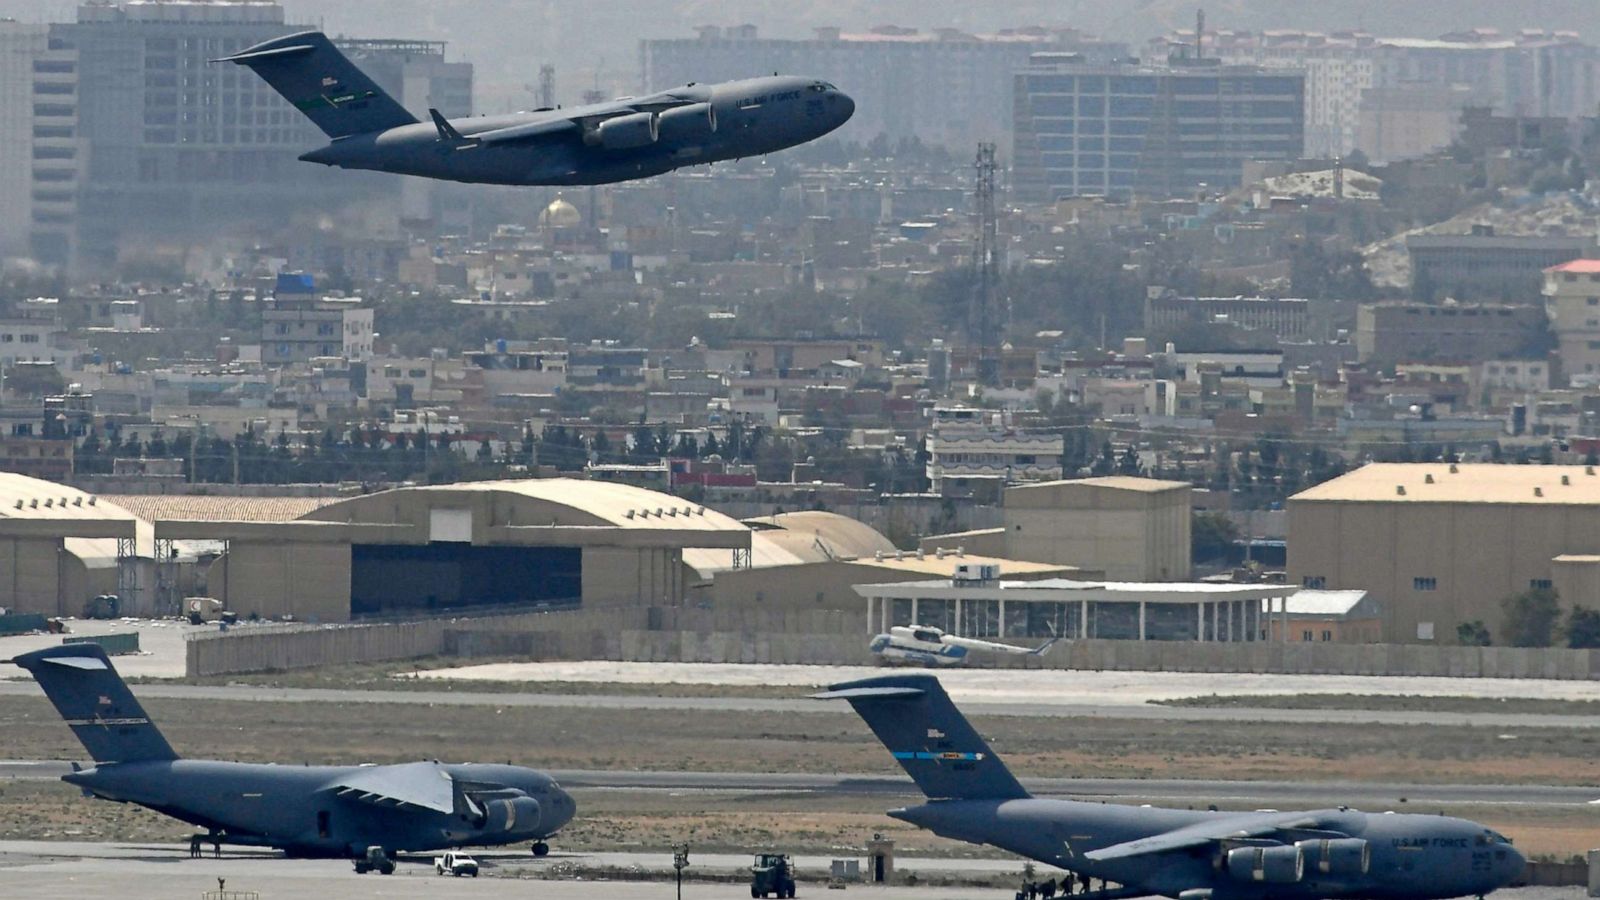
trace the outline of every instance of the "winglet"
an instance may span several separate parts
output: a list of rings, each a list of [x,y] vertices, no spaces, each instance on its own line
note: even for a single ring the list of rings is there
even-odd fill
[[[429,113],[438,132],[438,140],[443,141],[449,140],[460,141],[464,138],[436,108],[430,108]]]

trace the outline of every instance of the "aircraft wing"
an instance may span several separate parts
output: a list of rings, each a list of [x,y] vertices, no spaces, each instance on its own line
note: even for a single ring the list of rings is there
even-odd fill
[[[1292,813],[1249,813],[1223,817],[1088,852],[1084,856],[1091,861],[1107,861],[1152,855],[1202,846],[1221,840],[1269,837],[1283,831],[1317,830],[1323,826],[1323,819],[1315,813],[1296,812]]]
[[[679,106],[691,104],[696,101],[666,95],[659,95],[648,98],[627,99],[601,104],[574,108],[569,112],[553,112],[549,118],[470,135],[467,139],[477,144],[490,145],[536,140],[557,135],[576,134],[591,131],[606,119],[642,112],[660,112]]]
[[[455,810],[455,781],[444,767],[434,763],[424,762],[364,768],[337,779],[327,787],[339,796],[374,805],[390,808],[411,807],[449,813]]]

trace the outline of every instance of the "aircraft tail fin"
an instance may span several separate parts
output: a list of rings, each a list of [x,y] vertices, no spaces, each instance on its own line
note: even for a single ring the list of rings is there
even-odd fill
[[[333,139],[418,123],[416,119],[354,64],[322,32],[310,31],[276,38],[215,61],[231,62],[251,68],[329,137]]]
[[[1029,651],[1028,655],[1039,656],[1043,656],[1061,639],[1058,637],[1052,637],[1042,645]]]
[[[53,647],[18,656],[12,662],[29,671],[96,763],[166,761],[177,759],[177,755],[147,715],[112,665],[103,648],[98,643],[86,642]]]
[[[833,685],[825,692],[813,696],[819,699],[846,699],[927,797],[937,799],[1022,799],[1030,796],[952,702],[939,681],[932,676],[919,674],[880,677]]]

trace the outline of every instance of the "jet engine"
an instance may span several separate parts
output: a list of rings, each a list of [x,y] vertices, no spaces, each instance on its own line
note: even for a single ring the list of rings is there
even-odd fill
[[[666,110],[659,115],[658,130],[660,140],[672,142],[703,140],[717,131],[717,121],[714,107],[709,103],[697,103]]]
[[[1304,872],[1305,854],[1299,846],[1277,845],[1273,846],[1245,846],[1228,850],[1226,857],[1226,868],[1229,875],[1236,880],[1261,883],[1286,884],[1301,882]]]
[[[610,150],[625,150],[648,146],[656,142],[659,137],[659,118],[657,114],[648,112],[642,112],[608,119],[600,123],[596,132],[598,143],[604,148]]]
[[[522,796],[511,798],[490,800],[484,803],[484,818],[482,830],[492,832],[516,832],[534,830],[539,824],[541,817],[540,803],[534,798]]]
[[[1303,851],[1307,863],[1316,873],[1330,875],[1362,875],[1368,872],[1370,864],[1370,846],[1367,841],[1355,838],[1321,839],[1300,841],[1295,845]]]

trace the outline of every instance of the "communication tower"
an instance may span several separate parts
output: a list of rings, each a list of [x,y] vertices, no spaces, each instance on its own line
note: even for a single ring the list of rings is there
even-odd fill
[[[979,382],[986,386],[998,385],[999,375],[996,317],[999,313],[996,297],[999,279],[998,242],[998,221],[996,209],[996,144],[989,142],[979,144],[974,166],[976,175],[974,214],[975,233],[972,260],[974,288],[968,332],[976,356]]]

